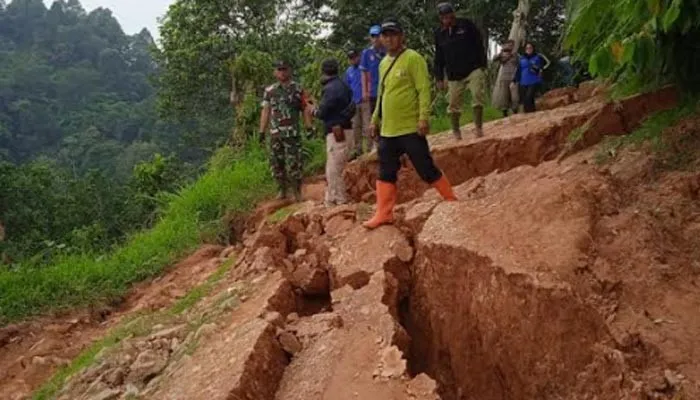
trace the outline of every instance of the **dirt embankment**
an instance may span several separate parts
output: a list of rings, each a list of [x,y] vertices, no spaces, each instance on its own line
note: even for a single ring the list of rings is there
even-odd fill
[[[697,202],[700,173],[670,174],[650,180],[645,156],[625,161],[610,169],[595,167],[591,152],[576,156],[562,164],[546,163],[536,168],[522,167],[459,189],[460,203],[437,205],[416,237],[418,256],[412,272],[414,279],[405,319],[413,341],[411,356],[413,372],[426,372],[442,383],[443,399],[564,398],[571,399],[670,398],[681,392],[688,398],[700,397],[700,365],[696,360],[700,324],[696,317],[700,299],[698,259],[700,246],[700,207]]]
[[[649,155],[632,153],[608,167],[593,163],[595,150],[575,151],[599,141],[602,134],[626,133],[640,122],[645,112],[672,107],[676,98],[671,90],[627,99],[612,107],[598,98],[541,114],[514,117],[487,125],[487,138],[456,143],[439,134],[431,140],[438,163],[455,183],[459,202],[443,203],[416,178],[409,165],[400,175],[403,200],[397,211],[398,224],[367,232],[359,224],[372,210],[363,204],[324,209],[309,201],[278,223],[267,221],[262,212],[248,228],[235,266],[227,273],[214,291],[181,316],[175,325],[151,327],[97,357],[97,363],[73,377],[58,397],[62,399],[282,399],[447,399],[667,399],[700,397],[700,376],[698,322],[700,258],[700,173],[651,173]],[[352,164],[345,175],[356,198],[369,198],[376,162],[367,159]],[[578,145],[572,146],[566,138],[582,124]],[[566,149],[567,158],[555,159]]]
[[[607,135],[621,135],[629,133],[638,127],[645,117],[651,113],[675,107],[677,99],[676,90],[670,87],[657,92],[633,96],[614,103],[607,101],[602,95],[577,103],[535,114],[520,114],[485,124],[483,138],[464,142],[454,142],[449,135],[435,135],[428,138],[436,164],[444,171],[453,184],[460,184],[475,177],[483,176],[495,171],[503,172],[522,165],[534,166],[561,156],[564,151],[572,152],[594,145]],[[349,164],[345,171],[345,179],[351,197],[357,201],[371,201],[378,171],[378,162],[375,154]],[[399,173],[400,188],[398,201],[403,202],[418,197],[429,188],[418,177],[409,162]]]

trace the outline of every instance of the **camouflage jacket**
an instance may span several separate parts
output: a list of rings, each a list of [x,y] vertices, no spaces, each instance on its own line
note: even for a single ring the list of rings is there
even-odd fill
[[[299,84],[291,80],[288,85],[284,86],[280,82],[271,85],[266,88],[263,96],[263,106],[270,106],[271,111],[270,118],[270,133],[285,136],[295,136],[299,134],[300,128],[299,123],[301,111],[306,107],[306,94]]]

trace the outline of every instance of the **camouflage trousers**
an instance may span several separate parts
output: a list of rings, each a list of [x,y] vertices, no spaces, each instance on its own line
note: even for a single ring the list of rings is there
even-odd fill
[[[290,185],[295,186],[300,184],[303,177],[303,162],[302,143],[300,135],[287,135],[273,134],[270,138],[270,165],[273,176],[280,188],[288,188]]]

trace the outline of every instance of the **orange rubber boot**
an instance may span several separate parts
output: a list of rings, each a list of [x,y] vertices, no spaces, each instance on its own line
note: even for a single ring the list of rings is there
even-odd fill
[[[453,189],[450,183],[444,174],[443,174],[439,180],[433,183],[433,186],[437,189],[438,193],[442,196],[444,200],[449,201],[456,201],[457,199],[453,191]]]
[[[363,223],[363,226],[368,229],[374,229],[384,224],[389,224],[393,222],[393,209],[396,203],[397,197],[397,189],[395,184],[377,180],[376,184],[377,202],[375,215],[369,220]]]

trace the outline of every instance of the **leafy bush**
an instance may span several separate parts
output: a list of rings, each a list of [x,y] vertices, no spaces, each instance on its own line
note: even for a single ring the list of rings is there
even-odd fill
[[[256,146],[250,146],[242,153],[232,157],[224,152],[218,153],[208,171],[195,183],[179,191],[172,199],[164,210],[162,217],[152,229],[132,235],[124,245],[103,256],[92,253],[77,255],[59,255],[53,264],[45,267],[23,266],[15,270],[0,271],[0,323],[11,321],[55,309],[61,309],[83,304],[112,301],[125,293],[130,284],[158,274],[171,263],[193,249],[205,239],[213,237],[225,229],[221,217],[228,212],[245,212],[274,190],[264,152]],[[232,161],[227,164],[224,159]]]
[[[610,79],[616,83],[623,92],[631,92],[671,82],[679,83],[681,88],[690,91],[694,90],[700,81],[697,71],[700,66],[700,44],[697,39],[700,35],[700,4],[695,0],[586,0],[571,1],[569,6],[570,20],[564,45],[574,50],[577,58],[588,61],[590,73],[596,76]]]

